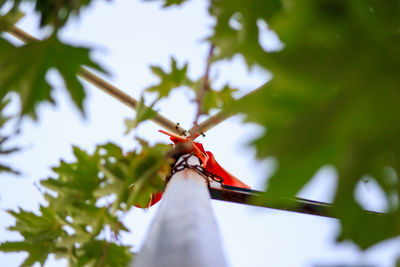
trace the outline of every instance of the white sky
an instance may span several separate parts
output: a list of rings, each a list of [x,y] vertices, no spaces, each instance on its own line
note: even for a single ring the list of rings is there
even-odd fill
[[[61,33],[62,39],[72,43],[96,47],[94,57],[106,67],[111,74],[107,80],[137,98],[145,87],[156,82],[156,78],[149,71],[148,64],[168,66],[170,56],[177,57],[179,64],[188,61],[190,74],[194,79],[203,73],[208,46],[203,40],[210,32],[210,25],[214,22],[207,15],[205,1],[194,0],[180,8],[160,9],[158,4],[135,1],[120,0],[111,2],[97,1]],[[92,151],[96,144],[113,141],[127,150],[134,148],[133,134],[125,137],[123,119],[133,116],[133,111],[92,86],[86,84],[88,97],[85,103],[88,117],[85,121],[72,105],[54,72],[49,78],[57,87],[55,97],[59,106],[44,105],[40,108],[39,121],[35,123],[26,119],[22,125],[22,134],[14,141],[25,149],[7,160],[25,173],[21,178],[3,174],[0,180],[0,241],[20,238],[17,234],[4,230],[14,222],[4,210],[19,207],[37,211],[39,203],[44,203],[36,183],[51,174],[50,167],[57,165],[60,158],[72,160],[71,143]],[[361,264],[371,264],[375,266],[390,266],[400,247],[398,239],[376,245],[366,253],[362,253],[353,245],[349,243],[338,245],[333,242],[339,227],[337,220],[216,201],[212,201],[221,232],[228,261],[231,266],[317,266]],[[206,149],[211,151],[223,167],[256,189],[263,189],[263,179],[271,170],[271,161],[259,162],[255,160],[253,151],[245,146],[246,142],[261,132],[261,128],[248,124],[241,124],[241,119],[237,117],[224,122],[201,139]],[[219,77],[218,84],[228,81],[246,92],[256,87],[271,77],[259,69],[248,73],[241,58],[237,57],[232,61],[221,64],[211,72]],[[188,94],[180,90],[158,107],[162,114],[189,129],[194,116],[194,108],[187,98]],[[131,230],[131,234],[123,236],[123,240],[137,251],[142,243],[150,221],[157,209],[157,205],[146,211],[135,209],[126,216],[125,223]],[[322,201],[330,201],[335,187],[335,172],[330,168],[323,168],[300,196]],[[168,142],[167,138],[156,131],[160,128],[152,123],[146,123],[135,134],[153,142],[159,141]],[[372,200],[362,200],[370,208],[380,209],[385,206],[380,197],[380,191],[372,188],[360,188],[359,192],[369,193]],[[16,253],[6,254],[0,253],[0,266],[18,266],[26,255]],[[22,29],[40,36],[37,30],[37,19],[30,14],[18,24]],[[65,262],[52,259],[45,266],[65,266]],[[266,37],[263,41],[272,43],[277,42]]]

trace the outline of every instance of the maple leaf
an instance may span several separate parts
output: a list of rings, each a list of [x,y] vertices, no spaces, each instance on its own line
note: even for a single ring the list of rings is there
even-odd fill
[[[150,119],[156,114],[152,108],[160,99],[168,97],[172,90],[182,87],[197,94],[199,90],[204,90],[204,78],[201,78],[193,82],[187,75],[188,64],[184,64],[182,67],[178,67],[177,61],[173,58],[171,58],[171,64],[170,71],[165,71],[161,68],[157,66],[151,66],[151,71],[160,78],[159,84],[150,87],[145,90],[145,92],[155,92],[158,94],[158,98],[150,105],[151,109],[145,108],[143,94],[138,104],[136,111],[136,119],[125,121],[128,131],[136,127],[138,123]],[[202,114],[208,114],[211,109],[216,108],[220,109],[234,100],[232,94],[238,90],[225,85],[222,89],[218,90],[211,87],[212,82],[211,80],[204,93],[203,98],[205,98],[201,102],[202,107],[201,108]]]
[[[154,110],[154,106],[162,99],[168,97],[171,91],[175,89],[183,86],[187,88],[196,84],[190,80],[187,76],[188,63],[184,64],[182,67],[178,67],[177,61],[173,58],[171,58],[171,64],[170,71],[164,71],[161,67],[157,66],[150,66],[152,72],[159,77],[160,80],[158,84],[149,87],[145,89],[140,98],[137,104],[136,109],[136,113],[135,118],[131,119],[125,119],[126,133],[137,127],[141,122],[148,120],[155,116],[158,113]],[[157,97],[148,107],[144,104],[145,100],[145,93],[156,93]]]
[[[35,9],[40,16],[40,27],[42,28],[49,25],[54,26],[50,29],[56,33],[60,28],[66,24],[70,17],[75,17],[79,15],[81,10],[82,9],[90,5],[91,0],[81,0],[77,1],[57,0],[53,1],[39,0],[34,1]],[[5,24],[0,23],[0,30],[5,30],[4,27],[12,26],[15,24],[10,24],[13,20],[15,23],[19,16],[19,8],[21,4],[27,2],[31,3],[33,1],[26,0],[10,0],[6,1],[2,0],[4,1],[0,1],[0,7],[2,7],[5,3],[10,4],[11,8],[6,16],[0,16],[0,22],[8,22]],[[7,20],[3,20],[3,18],[7,18]]]
[[[17,220],[16,225],[9,228],[8,230],[17,231],[24,237],[24,241],[10,242],[6,242],[0,245],[0,251],[7,252],[19,252],[24,251],[28,252],[28,256],[22,264],[21,266],[32,266],[35,262],[39,262],[42,266],[45,262],[49,254],[64,251],[55,247],[55,242],[57,238],[63,231],[54,211],[49,208],[41,206],[40,209],[41,214],[39,215],[21,210],[19,212],[11,211],[7,211]]]
[[[113,203],[113,209],[119,209],[121,205],[129,209],[132,205],[147,206],[153,193],[162,191],[164,186],[164,178],[169,174],[170,168],[170,164],[166,155],[170,149],[170,145],[161,144],[157,144],[153,146],[149,146],[145,140],[137,139],[141,145],[140,151],[132,152],[121,158],[117,158],[116,163],[108,162],[102,165],[100,169],[108,179],[104,181],[100,189],[96,191],[96,195],[103,196],[113,193],[117,196],[117,200]]]
[[[159,83],[146,89],[145,91],[150,92],[155,92],[158,94],[158,98],[163,98],[168,96],[172,89],[182,86],[192,86],[193,82],[187,77],[187,73],[188,65],[186,62],[182,67],[178,67],[176,60],[172,56],[171,61],[171,68],[169,72],[165,71],[161,68],[157,66],[151,66],[151,71],[160,78],[160,82]]]
[[[203,105],[202,109],[205,114],[209,114],[210,110],[216,108],[221,109],[225,107],[226,105],[230,105],[234,100],[232,94],[238,91],[237,89],[232,88],[227,85],[226,85],[220,90],[216,90],[210,89],[205,91]]]
[[[7,143],[14,135],[15,137],[15,133],[13,134],[7,134],[9,135],[0,134],[0,155],[8,155],[12,153],[16,152],[20,150],[20,148],[16,147],[9,147],[8,148]],[[4,115],[4,110],[11,100],[7,98],[6,99],[2,99],[0,102],[0,130],[3,130],[6,124],[11,118],[12,117]],[[21,173],[6,164],[2,163],[0,163],[0,172],[7,172],[12,173],[18,175]]]
[[[94,152],[90,154],[76,147],[72,148],[76,160],[70,163],[61,161],[59,166],[54,168],[55,177],[41,181],[41,185],[45,188],[44,196],[47,202],[47,207],[40,206],[40,214],[36,214],[22,210],[18,212],[8,211],[15,218],[17,223],[8,230],[19,232],[24,237],[24,241],[6,242],[0,245],[0,251],[13,252],[27,251],[29,255],[22,266],[30,266],[37,262],[43,265],[50,254],[54,254],[60,258],[66,258],[71,265],[76,266],[98,265],[103,266],[125,266],[129,263],[132,256],[128,246],[123,246],[116,244],[116,237],[111,242],[102,240],[102,232],[111,230],[113,236],[117,237],[121,231],[129,231],[117,215],[117,211],[125,213],[134,205],[147,206],[153,193],[162,191],[164,186],[164,178],[169,174],[170,164],[166,155],[170,149],[170,145],[160,144],[150,146],[144,141],[139,139],[140,146],[137,150],[127,153],[123,153],[122,149],[113,143],[98,146]]]
[[[77,16],[82,8],[88,6],[91,2],[91,0],[81,0],[77,1],[59,0],[52,1],[40,0],[36,0],[36,4],[35,7],[36,11],[40,14],[40,26],[42,27],[48,25],[53,25],[56,30],[65,24],[71,15]]]
[[[148,107],[144,105],[145,98],[144,100],[144,95],[142,94],[140,99],[137,103],[136,110],[135,108],[136,114],[134,119],[125,119],[126,130],[126,134],[137,127],[141,122],[148,120],[154,117],[157,113],[153,108],[154,106],[158,101],[157,99]]]
[[[4,97],[7,93],[12,91],[17,93],[21,101],[21,105],[20,116],[28,115],[35,119],[37,118],[36,109],[39,104],[43,102],[47,102],[54,103],[51,93],[51,87],[46,80],[46,75],[50,69],[54,69],[58,71],[63,79],[67,89],[72,99],[78,108],[83,112],[83,101],[85,96],[85,92],[83,87],[76,76],[83,64],[101,71],[104,70],[89,58],[89,49],[81,47],[75,47],[61,43],[54,35],[42,41],[33,41],[21,47],[16,47],[12,45],[4,39],[0,39],[0,67],[2,71],[0,73],[0,98]]]
[[[102,240],[93,240],[90,242],[86,243],[84,247],[80,249],[80,253],[77,260],[76,266],[93,266],[116,267],[123,267],[127,266],[131,262],[132,256],[129,250],[130,248],[127,246],[123,246],[112,243]]]
[[[321,166],[330,165],[336,167],[339,176],[337,192],[333,205],[334,213],[341,219],[342,231],[338,240],[352,240],[365,249],[378,242],[400,234],[396,226],[400,216],[400,212],[393,195],[398,197],[400,192],[398,187],[400,146],[400,112],[398,108],[400,75],[400,53],[398,49],[398,31],[400,6],[395,0],[384,4],[373,1],[351,3],[346,1],[291,1],[284,10],[268,21],[270,27],[276,31],[284,44],[283,51],[267,54],[262,62],[275,76],[263,89],[245,98],[234,107],[249,115],[247,119],[265,126],[266,133],[253,142],[260,158],[275,157],[278,161],[279,168],[268,181],[268,190],[265,196],[292,197],[304,187]],[[388,204],[387,215],[382,217],[365,214],[354,196],[355,189],[365,175],[372,176],[385,191]]]
[[[209,10],[210,15],[216,18],[216,22],[213,34],[207,39],[218,48],[219,53],[215,58],[215,60],[230,58],[237,54],[243,55],[244,59],[249,66],[262,62],[263,58],[266,53],[261,46],[259,41],[260,37],[260,28],[258,24],[262,21],[266,22],[282,9],[282,0],[276,0],[265,1],[253,0],[249,1],[241,0],[212,0]]]

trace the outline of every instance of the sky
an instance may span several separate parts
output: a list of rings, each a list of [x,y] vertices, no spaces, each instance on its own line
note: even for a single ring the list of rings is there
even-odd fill
[[[105,79],[137,99],[144,88],[157,82],[147,66],[156,64],[165,67],[169,65],[170,57],[174,56],[180,64],[189,62],[189,73],[192,78],[198,78],[204,71],[208,45],[204,40],[210,33],[213,21],[207,14],[207,1],[193,0],[179,8],[161,9],[159,3],[122,0],[109,1],[96,1],[59,33],[62,39],[72,44],[94,47],[93,58],[102,64],[109,72]],[[93,152],[95,145],[112,141],[122,146],[125,151],[135,148],[134,136],[139,136],[151,142],[168,142],[168,138],[158,133],[159,126],[147,121],[135,132],[125,136],[124,119],[134,117],[133,111],[91,85],[85,83],[87,95],[85,106],[88,116],[84,119],[74,106],[65,91],[57,73],[50,73],[47,78],[56,88],[54,96],[58,106],[42,105],[39,109],[39,121],[23,120],[22,133],[13,141],[24,150],[5,159],[24,173],[19,177],[2,173],[0,179],[0,241],[21,239],[18,234],[7,231],[6,227],[13,224],[13,219],[4,210],[20,207],[37,212],[39,203],[44,203],[38,182],[52,174],[49,167],[57,165],[60,159],[72,160],[72,144]],[[334,239],[340,228],[338,220],[211,200],[219,227],[227,260],[230,266],[347,266],[352,265],[389,267],[400,250],[399,239],[390,240],[376,245],[364,253],[351,243],[335,244]],[[212,151],[218,161],[223,167],[255,189],[263,190],[265,177],[273,171],[275,165],[272,159],[261,161],[256,160],[254,151],[246,145],[253,138],[262,133],[263,129],[256,125],[242,123],[243,117],[239,115],[224,122],[208,132],[205,138],[199,139],[207,150]],[[228,82],[241,90],[239,95],[248,92],[272,78],[270,74],[256,67],[248,72],[241,57],[236,57],[231,60],[216,65],[211,71],[211,76],[216,78],[216,87]],[[165,116],[189,129],[196,110],[190,100],[194,96],[183,90],[178,90],[167,101],[163,102],[156,108]],[[148,227],[157,211],[158,204],[148,210],[134,209],[125,217],[125,224],[132,231],[122,237],[123,242],[133,246],[133,251],[138,251],[145,238]],[[335,190],[336,174],[334,168],[327,166],[319,171],[299,196],[320,201],[331,201]],[[360,185],[355,194],[366,209],[382,210],[385,206],[381,191],[373,184]],[[20,28],[39,37],[45,36],[45,32],[37,32],[38,19],[26,5],[27,16],[17,24]],[[0,254],[0,266],[19,266],[25,256],[21,253]],[[280,46],[274,33],[265,31],[261,39],[264,48]],[[66,262],[51,258],[45,266],[66,266]],[[8,112],[14,111],[18,104],[13,103]]]

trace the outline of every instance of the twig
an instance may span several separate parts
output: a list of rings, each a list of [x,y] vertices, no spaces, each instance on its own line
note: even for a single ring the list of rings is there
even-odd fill
[[[82,67],[77,75],[90,83],[118,100],[134,110],[136,108],[137,100],[125,93],[121,90],[94,74],[85,68]],[[173,122],[156,112],[156,114],[151,120],[168,131],[173,132],[179,135],[186,136],[187,131],[176,123]],[[40,41],[38,39],[15,26],[8,32],[12,35],[20,40],[25,43],[32,41]]]
[[[209,90],[209,77],[211,61],[214,49],[214,45],[211,45],[209,51],[207,58],[207,60],[205,72],[203,79],[203,83],[201,87],[199,89],[197,93],[197,100],[196,98],[197,106],[197,110],[196,115],[194,121],[194,126],[195,128],[198,123],[199,118],[204,112],[203,105],[205,93]]]

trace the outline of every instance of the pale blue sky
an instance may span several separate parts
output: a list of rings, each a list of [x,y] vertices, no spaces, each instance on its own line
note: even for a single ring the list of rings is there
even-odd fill
[[[203,40],[210,32],[210,26],[214,22],[207,15],[205,1],[194,0],[180,8],[160,9],[159,3],[145,3],[137,1],[117,0],[111,2],[97,1],[76,20],[61,32],[62,39],[71,43],[89,45],[96,48],[93,56],[107,68],[112,75],[105,78],[137,99],[142,89],[157,81],[149,71],[148,64],[168,65],[170,56],[176,57],[179,63],[188,62],[190,74],[194,79],[203,73],[208,46]],[[35,211],[43,200],[37,186],[39,180],[51,175],[50,166],[55,166],[60,158],[72,160],[71,143],[92,151],[96,144],[112,141],[122,146],[127,151],[136,145],[132,138],[135,134],[153,142],[158,141],[168,142],[167,138],[158,133],[158,126],[147,122],[134,134],[124,135],[123,119],[133,116],[133,111],[92,86],[85,84],[88,95],[85,105],[89,116],[85,121],[71,104],[56,74],[52,73],[48,78],[57,86],[55,97],[59,106],[44,105],[40,109],[38,122],[24,121],[22,125],[22,134],[14,141],[25,149],[7,160],[25,173],[21,178],[2,174],[0,181],[0,242],[20,237],[4,229],[14,221],[3,210],[21,207]],[[217,220],[220,228],[228,261],[232,267],[247,266],[316,266],[326,264],[368,264],[389,267],[400,248],[398,239],[376,245],[366,253],[362,253],[351,243],[339,245],[334,244],[335,233],[340,229],[336,220],[221,202],[212,201]],[[263,179],[271,170],[272,161],[260,162],[255,160],[253,151],[245,146],[246,141],[260,133],[261,128],[248,124],[241,124],[240,116],[228,120],[209,132],[206,138],[200,139],[206,149],[212,151],[223,167],[256,189],[262,189]],[[236,57],[231,61],[219,64],[212,70],[220,85],[227,81],[246,92],[254,88],[271,78],[269,74],[256,69],[249,73],[240,57]],[[192,96],[183,91],[179,91],[158,107],[162,114],[188,128],[194,116],[194,108],[187,98]],[[134,246],[135,252],[140,247],[152,217],[157,209],[157,205],[146,211],[135,209],[126,216],[125,223],[131,230],[131,234],[123,236],[123,241]],[[335,171],[328,167],[321,170],[309,186],[302,192],[301,196],[322,201],[331,201],[335,185]],[[380,197],[380,192],[373,185],[360,187],[359,191],[370,195],[370,199],[362,200],[371,208],[381,209],[385,204]],[[23,261],[24,254],[0,254],[0,266],[16,266]],[[37,18],[31,13],[18,24],[25,30],[40,36],[37,30]],[[45,266],[64,266],[65,262],[50,260]],[[276,41],[265,34],[264,44],[276,45]]]

